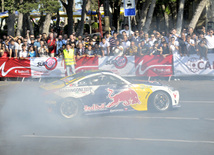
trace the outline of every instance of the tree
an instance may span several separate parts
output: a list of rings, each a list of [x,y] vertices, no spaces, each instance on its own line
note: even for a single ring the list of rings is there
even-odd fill
[[[82,9],[81,16],[81,20],[79,25],[77,29],[77,33],[76,31],[77,35],[78,36],[83,35],[84,27],[84,21],[86,10],[86,5],[88,2],[88,0],[83,0]]]
[[[152,21],[154,9],[156,5],[156,0],[152,0],[149,10],[148,14],[147,15],[146,21],[144,29],[145,32],[148,32],[149,31],[149,27],[150,27]]]
[[[65,7],[67,16],[68,18],[68,35],[71,35],[73,32],[73,6],[74,0],[67,0],[67,3],[66,3],[62,0],[60,0],[63,6]]]
[[[201,2],[199,3],[197,8],[191,21],[189,25],[189,27],[193,27],[191,28],[195,29],[195,27],[201,15],[201,14],[205,7],[208,1],[209,0],[201,0]]]
[[[39,9],[41,13],[41,15],[44,15],[45,13],[45,17],[40,19],[43,19],[40,22],[42,29],[40,27],[40,31],[41,29],[43,34],[44,33],[48,34],[49,32],[50,24],[52,16],[53,13],[57,12],[60,7],[60,5],[58,1],[59,0],[40,0],[39,3]]]
[[[179,7],[178,15],[177,20],[177,34],[180,34],[182,29],[183,20],[183,16],[184,8],[185,0],[180,0]]]
[[[140,30],[144,27],[146,20],[146,16],[149,8],[150,2],[150,0],[146,0],[143,4],[141,8],[140,6],[139,12],[139,16],[138,29]]]

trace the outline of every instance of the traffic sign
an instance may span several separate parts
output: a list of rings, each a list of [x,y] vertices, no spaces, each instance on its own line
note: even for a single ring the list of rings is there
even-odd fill
[[[124,16],[135,16],[136,14],[135,4],[135,0],[124,0]]]

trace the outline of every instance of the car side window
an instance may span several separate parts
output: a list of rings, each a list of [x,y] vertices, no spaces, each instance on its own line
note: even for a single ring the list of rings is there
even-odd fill
[[[88,86],[92,85],[91,80],[90,78],[85,78],[87,79],[84,79],[78,82],[78,86]]]

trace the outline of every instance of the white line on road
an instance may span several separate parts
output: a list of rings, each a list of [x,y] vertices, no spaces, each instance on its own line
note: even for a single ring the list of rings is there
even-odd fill
[[[159,119],[174,120],[205,120],[214,121],[214,118],[195,118],[181,117],[151,117],[137,116],[105,116],[108,117],[113,118],[117,118],[132,119]]]
[[[192,101],[194,100],[190,101],[192,100],[188,101],[184,101],[186,100],[182,101],[181,99],[180,103],[209,103],[214,104],[214,101]]]
[[[39,138],[56,139],[91,139],[96,140],[94,139],[101,140],[119,140],[136,141],[145,141],[162,142],[171,142],[188,143],[199,143],[210,144],[214,144],[214,141],[208,141],[192,140],[187,140],[171,139],[158,139],[142,138],[137,138],[121,137],[98,137],[82,136],[50,136],[34,135],[22,135],[22,137],[27,138]]]

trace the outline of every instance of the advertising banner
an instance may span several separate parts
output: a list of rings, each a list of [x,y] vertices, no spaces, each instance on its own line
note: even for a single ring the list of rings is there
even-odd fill
[[[98,57],[83,57],[77,60],[76,61],[76,67],[75,65],[76,72],[80,72],[88,70],[97,70],[99,69],[98,64]]]
[[[111,56],[107,57],[103,57],[99,58],[99,69],[102,70],[108,70],[113,72],[122,76],[134,76],[135,74],[135,66],[134,62],[135,62],[134,56]]]
[[[200,58],[198,55],[194,54],[189,56],[185,56],[181,57],[180,55],[173,55],[174,71],[174,76],[179,76],[196,75],[214,75],[214,54],[207,54],[208,60],[204,59],[205,58],[201,59]]]
[[[50,77],[65,77],[65,65],[63,60],[62,62],[62,58],[48,57],[49,58],[42,57],[38,57],[36,58],[32,58],[30,59],[31,73],[31,77],[33,78]]]
[[[11,58],[12,59],[6,58],[1,58],[0,61],[0,77],[29,77],[31,76],[30,61],[28,59],[24,60],[17,59]]]
[[[165,77],[172,76],[173,72],[172,67],[172,55],[170,55],[166,57],[161,56],[157,55],[154,56],[146,55],[142,57],[135,57],[135,64],[136,72],[136,76],[146,76],[150,77],[157,76]]]

